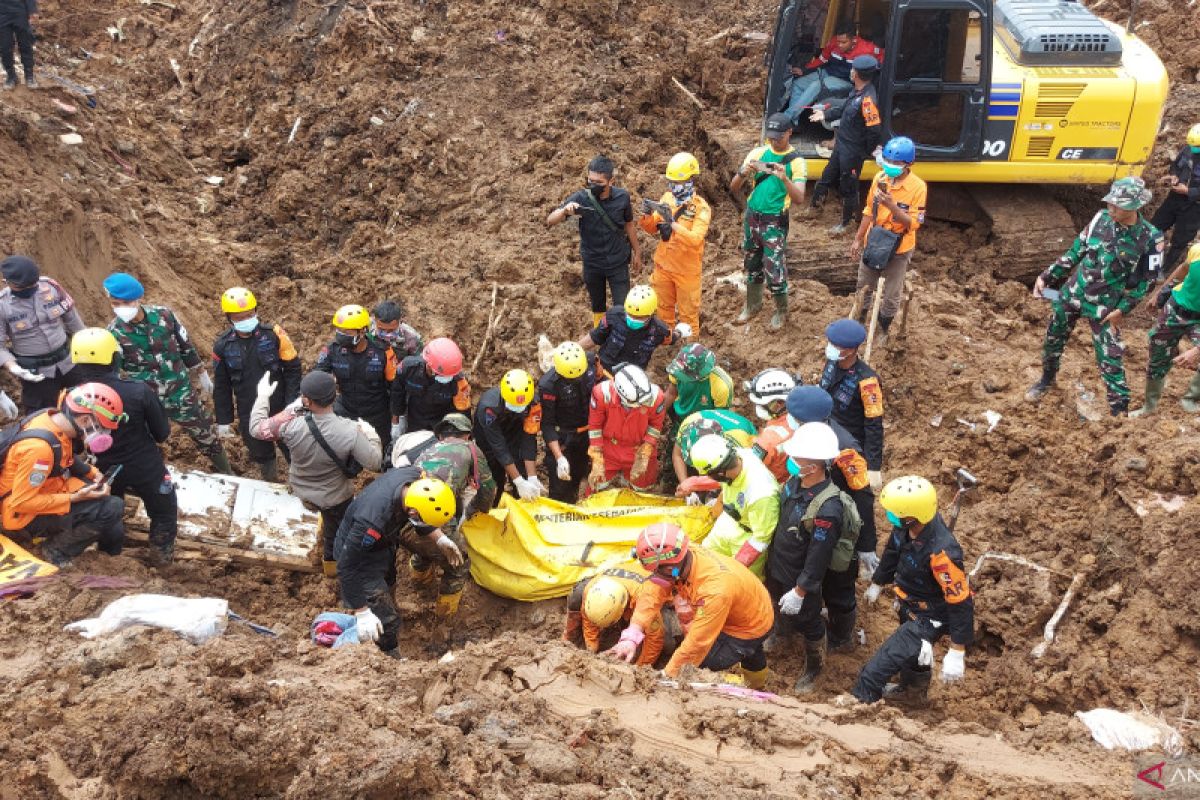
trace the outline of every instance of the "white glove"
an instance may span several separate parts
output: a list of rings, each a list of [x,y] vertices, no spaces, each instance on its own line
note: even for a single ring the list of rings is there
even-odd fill
[[[570,464],[566,456],[561,456],[556,459],[556,473],[559,480],[566,481],[570,480]]]
[[[532,500],[537,498],[540,494],[538,486],[532,480],[522,477],[517,477],[513,482],[521,500]]]
[[[796,615],[800,612],[804,602],[804,598],[798,594],[794,587],[781,597],[778,604],[781,613],[787,615]]]
[[[368,422],[360,418],[355,421],[359,430],[369,439],[374,440],[378,439],[378,435],[374,427]]]
[[[860,551],[857,553],[860,563],[860,576],[868,580],[872,577],[879,564],[879,559],[874,551]]]
[[[16,419],[19,415],[19,410],[17,406],[11,399],[6,392],[0,391],[0,415],[7,419]]]
[[[303,407],[301,396],[297,396],[297,398],[287,405],[284,410],[294,414],[299,414]]]
[[[377,641],[383,633],[382,623],[369,607],[355,613],[357,633],[360,641]]]
[[[688,506],[699,506],[703,502],[698,493],[692,492],[687,495],[685,501]]]
[[[877,495],[881,492],[883,484],[882,472],[877,470],[868,470],[868,476],[869,484],[873,493]]]
[[[27,382],[36,383],[44,380],[45,376],[39,374],[26,369],[20,366],[16,361],[8,362],[6,366],[11,373],[18,378]]]
[[[689,323],[683,322],[678,322],[674,328],[674,335],[677,341],[678,340],[689,338],[693,335],[693,331]]]
[[[234,438],[235,435],[231,424],[219,424],[217,427],[217,434],[219,438],[224,439]]]
[[[257,385],[257,397],[270,397],[275,391],[278,385],[277,382],[273,381],[269,372],[266,372],[260,379]],[[209,394],[212,392],[212,383],[206,372],[201,373],[200,382],[202,390]],[[208,388],[205,388],[206,380]]]
[[[865,592],[864,598],[869,603],[875,603],[879,598],[883,588],[880,584],[872,583]]]
[[[391,425],[391,438],[393,442],[406,433],[407,429],[407,416],[400,416],[397,421]]]
[[[201,370],[198,377],[198,380],[201,391],[206,395],[211,397],[214,390],[214,385],[212,380],[206,370]],[[259,382],[259,393],[261,394],[262,381]],[[263,376],[269,380],[269,373]]]
[[[547,494],[546,487],[541,483],[540,479],[536,474],[528,478],[529,482],[537,489],[539,496],[543,496]]]
[[[451,566],[456,568],[462,565],[464,561],[463,554],[456,544],[448,537],[443,534],[437,539],[436,544]]]
[[[918,666],[931,666],[933,662],[933,650],[932,645],[929,641],[922,639],[921,646],[917,661]]]
[[[941,677],[944,682],[952,682],[962,679],[965,670],[964,651],[951,648],[948,650],[943,659],[942,666]]]

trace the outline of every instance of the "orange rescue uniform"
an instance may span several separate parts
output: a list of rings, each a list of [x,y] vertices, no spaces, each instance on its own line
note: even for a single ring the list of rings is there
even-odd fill
[[[868,195],[868,201],[863,211],[864,217],[871,217],[873,212],[873,197],[881,181],[888,181],[891,195],[899,207],[909,214],[912,221],[906,231],[904,226],[894,220],[892,212],[881,203],[874,215],[874,223],[897,233],[905,232],[896,251],[897,256],[915,248],[916,231],[924,223],[927,200],[927,183],[912,172],[900,179],[889,179],[881,171],[874,176]]]
[[[669,328],[673,328],[677,320],[688,324],[696,337],[700,332],[699,312],[701,297],[702,262],[706,236],[711,222],[711,208],[707,202],[695,194],[681,206],[677,203],[669,190],[659,201],[670,208],[676,221],[683,230],[674,230],[667,241],[659,241],[653,257],[654,267],[649,283],[658,296],[658,315]],[[639,224],[646,233],[658,236],[658,225],[664,221],[658,212],[640,217]]]
[[[787,419],[788,415],[784,414],[772,420],[765,425],[754,440],[752,449],[780,484],[782,486],[790,477],[787,466],[788,457],[783,450],[783,444],[793,435],[793,430],[789,425]]]
[[[64,516],[71,510],[71,493],[103,476],[101,472],[81,462],[75,469],[81,477],[73,476],[67,472],[75,461],[71,439],[56,428],[50,421],[51,411],[36,415],[22,430],[45,430],[52,434],[60,445],[61,453],[58,474],[54,474],[53,449],[48,442],[38,439],[24,439],[16,442],[10,448],[0,473],[0,518],[6,531],[18,531],[23,529],[38,516]]]
[[[628,591],[629,603],[621,618],[623,622],[628,622],[634,613],[639,592],[645,584],[649,573],[635,560],[617,567],[604,570],[594,577],[606,576],[616,580]],[[645,629],[645,637],[635,664],[640,665],[653,665],[661,653],[664,645],[664,627],[660,613]],[[599,653],[601,636],[604,630],[590,621],[584,614],[582,620],[582,631],[585,645],[590,652]],[[594,578],[588,580],[583,590],[582,601],[585,605],[588,591],[593,584]]]

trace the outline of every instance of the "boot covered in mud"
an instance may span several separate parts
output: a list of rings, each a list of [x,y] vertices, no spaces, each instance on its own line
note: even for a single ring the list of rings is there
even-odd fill
[[[813,691],[815,680],[822,670],[825,662],[827,642],[827,637],[823,636],[820,640],[805,640],[805,651],[806,659],[804,671],[797,680],[794,686],[794,691],[799,694]]]
[[[888,683],[883,690],[883,699],[890,702],[912,705],[925,705],[928,701],[928,691],[932,675],[931,667],[908,669],[901,670],[899,683]]]
[[[854,650],[855,646],[854,634],[857,617],[856,610],[847,613],[830,612],[827,629],[828,647],[829,652],[850,652]]]
[[[747,283],[745,304],[743,310],[736,319],[737,323],[746,323],[762,309],[764,285],[761,283]]]
[[[273,459],[269,461],[259,462],[258,465],[261,479],[266,482],[278,483],[278,465],[277,460]]]
[[[436,600],[435,611],[436,615],[441,618],[447,618],[455,615],[458,611],[463,591],[461,590],[448,594],[440,594]]]
[[[1032,402],[1038,402],[1048,392],[1055,382],[1057,370],[1044,366],[1042,377],[1025,393],[1025,400]]]
[[[430,585],[436,578],[436,566],[433,562],[429,561],[418,555],[414,554],[409,561],[409,566],[412,572],[412,580],[414,584],[421,585]]]
[[[337,560],[322,560],[322,572],[325,577],[332,579],[337,577]]]
[[[210,457],[213,472],[219,474],[232,475],[233,471],[228,456],[223,447],[218,443],[215,449],[211,452]]]
[[[150,565],[157,568],[162,568],[168,566],[173,562],[175,549],[175,545],[173,541],[165,544],[152,544],[149,549],[148,558]]]
[[[769,676],[769,668],[765,667],[756,671],[743,668],[742,673],[744,684],[747,688],[754,690],[761,690],[766,686]]]
[[[582,613],[579,611],[568,611],[562,637],[562,641],[572,644],[578,645],[582,640]]]
[[[1153,379],[1148,379],[1146,384],[1144,401],[1142,407],[1130,413],[1130,418],[1138,418],[1155,414],[1165,387],[1166,380],[1165,375],[1163,378]]]
[[[778,330],[782,328],[787,321],[788,309],[788,294],[780,294],[772,295],[775,311],[767,327],[771,330]]]
[[[1181,405],[1185,411],[1193,414],[1200,413],[1200,372],[1197,372],[1191,381],[1188,389],[1183,396],[1181,400]]]
[[[782,652],[790,647],[795,637],[795,632],[782,625],[777,621],[767,638],[763,643],[763,651],[769,654]]]

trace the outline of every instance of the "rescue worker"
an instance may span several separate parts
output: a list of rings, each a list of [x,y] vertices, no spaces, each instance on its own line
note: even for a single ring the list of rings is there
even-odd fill
[[[430,341],[419,354],[406,357],[401,363],[391,391],[391,409],[394,421],[391,431],[393,440],[410,431],[430,430],[448,414],[457,412],[469,415],[471,407],[471,387],[462,372],[463,356],[456,343],[445,337],[438,337]]]
[[[457,515],[441,528],[464,556],[456,565],[443,551],[415,550],[408,561],[416,584],[431,584],[439,566],[441,573],[436,609],[437,616],[450,617],[457,613],[469,571],[466,544],[461,532],[462,524],[477,513],[486,513],[495,505],[496,485],[485,458],[476,444],[470,441],[472,426],[470,419],[462,413],[450,413],[433,429],[438,440],[419,455],[416,463],[424,476],[444,481],[454,493]]]
[[[879,62],[873,55],[860,54],[851,61],[850,79],[854,87],[844,102],[822,104],[811,112],[810,121],[831,123],[840,120],[836,130],[832,152],[828,154],[827,164],[813,193],[812,209],[820,209],[831,189],[837,188],[842,200],[842,213],[840,222],[829,230],[832,235],[840,235],[848,231],[859,208],[859,184],[863,163],[879,147],[882,128],[877,91],[872,81],[879,71]]]
[[[1164,273],[1175,268],[1200,229],[1200,122],[1189,128],[1185,143],[1172,163],[1168,174],[1161,179],[1167,188],[1167,197],[1151,217],[1150,224],[1164,233],[1171,231],[1171,243],[1164,256],[1162,269]]]
[[[34,43],[35,35],[31,25],[32,19],[39,11],[37,0],[6,0],[0,7],[0,60],[6,72],[6,80],[4,86],[6,90],[15,88],[19,83],[13,56],[13,41],[15,37],[24,73],[25,85],[31,89],[38,88],[38,83],[35,77]]]
[[[102,283],[115,316],[107,327],[122,348],[121,372],[128,378],[145,382],[155,388],[170,419],[183,429],[201,451],[207,455],[215,472],[232,475],[232,470],[212,416],[204,405],[201,394],[212,397],[214,385],[194,344],[182,323],[170,308],[142,303],[145,293],[143,286],[134,276],[120,272],[109,275]],[[193,375],[199,386],[199,392],[192,386]]]
[[[253,436],[266,442],[279,442],[287,446],[290,455],[288,481],[290,490],[310,509],[320,512],[323,571],[326,577],[336,577],[337,562],[334,551],[336,533],[354,496],[355,480],[362,470],[380,472],[382,464],[382,447],[376,429],[364,420],[351,420],[335,414],[333,408],[337,393],[336,380],[331,374],[314,369],[300,380],[299,399],[275,414],[270,414],[270,400],[276,394],[268,375],[264,375],[247,425]]]
[[[113,388],[97,383],[87,383],[65,390],[58,405],[36,412],[21,421],[20,430],[7,452],[0,474],[0,513],[4,533],[25,546],[40,538],[42,558],[62,568],[95,542],[103,553],[116,556],[122,552],[125,530],[123,522],[124,502],[112,494],[102,472],[76,456],[75,447],[78,440],[90,453],[102,453],[112,445],[112,433],[124,419],[121,397]]]
[[[700,344],[688,344],[683,346],[666,368],[669,381],[666,391],[669,413],[674,421],[678,422],[696,412],[707,409],[725,409],[731,406],[733,398],[733,381],[726,371],[717,365],[715,352]]]
[[[861,222],[850,249],[851,258],[859,260],[857,286],[869,288],[863,300],[864,309],[869,307],[880,276],[884,278],[883,295],[880,304],[878,323],[884,336],[879,341],[884,341],[891,324],[901,307],[906,272],[915,251],[916,231],[924,223],[927,200],[927,186],[924,180],[912,173],[911,168],[916,156],[915,144],[908,137],[895,137],[887,142],[877,162],[880,170],[873,179]],[[866,265],[861,258],[871,228],[877,225],[901,236],[895,251],[881,272]]]
[[[102,384],[112,389],[120,397],[125,421],[112,432],[112,446],[95,456],[96,469],[107,474],[118,465],[122,466],[110,484],[112,496],[123,499],[128,492],[141,499],[149,524],[150,560],[154,566],[166,566],[173,560],[178,524],[178,502],[175,487],[165,464],[160,446],[170,435],[170,422],[155,390],[144,382],[122,379],[118,373],[117,355],[121,350],[111,332],[103,328],[84,328],[71,338],[71,358],[80,382]]]
[[[575,341],[559,344],[553,353],[553,365],[539,380],[537,385],[538,399],[542,411],[541,430],[546,452],[545,466],[549,477],[549,498],[572,505],[578,498],[579,483],[589,474],[591,466],[588,450],[588,427],[589,405],[596,382],[596,362]]]
[[[453,518],[456,508],[453,490],[441,480],[422,477],[420,467],[411,466],[390,470],[374,480],[349,505],[336,536],[337,573],[342,601],[355,614],[359,642],[374,641],[385,654],[399,659],[398,638],[401,622],[393,593],[396,582],[396,558],[400,547],[429,556],[434,553],[442,554],[453,566],[462,565],[465,556],[440,527]]]
[[[797,693],[810,691],[825,662],[827,645],[834,641],[845,643],[851,640],[856,614],[855,579],[859,570],[853,547],[859,531],[853,526],[859,522],[853,501],[830,480],[830,463],[840,454],[836,433],[825,423],[815,422],[802,425],[783,446],[796,474],[785,484],[778,525],[773,537],[767,565],[767,587],[780,612],[775,631],[785,634],[795,631],[804,636],[806,665],[794,688]],[[829,630],[821,613],[823,602],[829,611]]]
[[[823,96],[847,96],[855,87],[852,77],[852,63],[860,56],[874,57],[878,65],[883,59],[883,50],[871,42],[856,35],[856,28],[853,22],[841,22],[836,28],[833,36],[818,54],[802,66],[791,68],[792,77],[789,89],[789,100],[785,112],[793,122],[793,127],[798,126],[804,111],[813,107],[813,103]]]
[[[962,549],[938,513],[936,491],[930,482],[918,476],[905,476],[889,482],[879,498],[893,528],[865,599],[876,603],[885,585],[893,583],[900,625],[862,669],[851,693],[862,702],[872,703],[882,698],[920,702],[927,697],[933,659],[933,644],[948,633],[951,641],[942,663],[941,677],[946,683],[963,678],[965,649],[974,639],[974,605],[968,579],[964,571]],[[899,684],[884,684],[899,672]]]
[[[830,323],[825,330],[827,342],[825,353],[826,362],[818,385],[832,396],[833,404],[832,417],[848,431],[855,441],[860,444],[867,463],[867,477],[872,491],[876,493],[882,488],[882,466],[884,446],[884,406],[882,390],[877,373],[858,357],[858,349],[866,339],[866,329],[857,321],[843,318]]]
[[[563,204],[548,215],[546,225],[552,227],[571,217],[578,217],[583,280],[590,300],[593,327],[597,326],[609,305],[606,301],[606,284],[611,296],[611,306],[622,306],[630,289],[631,264],[640,270],[642,259],[629,192],[615,186],[616,169],[612,160],[602,155],[598,155],[587,164],[587,179],[584,187],[570,195]]]
[[[652,573],[638,593],[634,614],[618,642],[608,653],[624,662],[632,662],[660,616],[663,607],[676,596],[695,616],[680,613],[680,623],[686,625],[685,636],[663,670],[668,677],[677,678],[684,667],[689,665],[720,672],[740,663],[746,686],[761,690],[768,677],[766,656],[762,646],[774,622],[771,599],[761,580],[731,558],[703,548],[691,548],[684,530],[670,523],[655,523],[639,533],[635,553],[643,567]]]
[[[611,375],[618,364],[627,363],[646,369],[655,349],[661,345],[672,341],[672,333],[655,314],[658,304],[657,296],[652,288],[645,286],[634,286],[625,299],[623,305],[611,308],[591,331],[579,340],[579,345],[588,351],[598,348],[598,358],[605,373]]]
[[[621,364],[615,368],[613,378],[597,384],[592,391],[588,422],[589,455],[591,459],[591,471],[588,477],[588,494],[602,489],[626,486],[646,490],[657,480],[658,466],[657,452],[666,414],[665,396],[640,367],[630,364]]]
[[[377,339],[392,346],[399,363],[407,357],[420,354],[424,346],[423,338],[415,329],[403,321],[404,310],[399,301],[389,300],[380,301],[371,312],[371,334]]]
[[[776,113],[769,116],[764,127],[767,143],[749,152],[730,184],[731,191],[739,197],[744,184],[751,181],[751,189],[744,215],[742,244],[747,291],[745,305],[736,322],[745,324],[762,309],[764,279],[771,293],[775,310],[768,327],[777,331],[786,322],[788,290],[786,260],[789,208],[792,203],[803,204],[807,177],[807,163],[791,145],[792,122],[786,113]]]
[[[1200,242],[1192,246],[1185,261],[1175,269],[1158,294],[1156,304],[1161,310],[1157,322],[1149,332],[1150,348],[1144,406],[1129,415],[1136,417],[1155,413],[1164,389],[1167,375],[1174,363],[1196,372],[1181,401],[1183,408],[1191,414],[1200,411],[1200,362]],[[1179,355],[1175,355],[1176,347],[1186,335],[1192,346]]]
[[[338,396],[334,408],[337,415],[353,419],[363,419],[374,427],[383,446],[383,453],[389,453],[393,429],[399,418],[392,410],[392,386],[397,374],[397,365],[394,350],[369,334],[370,316],[364,307],[352,304],[343,306],[333,315],[334,339],[321,349],[314,369],[334,374],[338,387]]]
[[[26,414],[56,405],[61,390],[73,386],[78,382],[72,373],[69,344],[70,336],[85,327],[72,298],[54,279],[42,276],[36,263],[26,256],[12,255],[0,262],[0,273],[7,285],[0,293],[0,324],[4,328],[0,340],[0,364],[19,380],[21,389],[21,411]]]
[[[599,653],[603,634],[619,623],[628,623],[634,612],[639,591],[650,574],[637,559],[604,570],[577,583],[567,599],[567,617],[563,640],[570,643],[576,643],[581,633],[584,647],[592,653]],[[633,663],[637,665],[652,666],[663,652],[665,640],[665,627],[661,616],[651,620]]]
[[[722,435],[709,434],[700,438],[690,450],[690,464],[702,475],[713,479],[722,484],[720,513],[705,541],[706,549],[732,557],[762,579],[766,565],[766,554],[779,520],[780,496],[778,483],[750,448],[738,448],[733,440]]]
[[[1043,345],[1043,376],[1026,393],[1026,400],[1037,402],[1054,385],[1063,351],[1076,322],[1083,316],[1091,329],[1094,352],[1106,390],[1108,404],[1113,417],[1126,414],[1130,394],[1126,381],[1123,363],[1124,346],[1120,336],[1120,326],[1126,314],[1132,311],[1156,279],[1162,260],[1164,237],[1160,231],[1144,219],[1139,210],[1149,202],[1152,196],[1140,177],[1127,177],[1116,180],[1104,200],[1107,208],[1097,213],[1065,254],[1038,276],[1033,287],[1033,297],[1041,298],[1044,289],[1063,287],[1060,298],[1052,300],[1052,313]]]
[[[676,435],[672,453],[672,465],[678,482],[683,483],[689,477],[690,452],[696,441],[708,434],[725,434],[734,440],[739,447],[751,447],[754,441],[755,429],[752,423],[744,417],[727,409],[697,411],[684,419],[680,424]],[[698,501],[688,496],[688,504],[698,504]]]
[[[666,209],[654,209],[648,199],[644,201],[639,225],[647,234],[656,235],[660,240],[654,252],[650,285],[658,296],[658,315],[668,329],[675,330],[677,321],[686,324],[686,336],[698,336],[700,332],[700,312],[703,252],[712,214],[709,204],[695,192],[695,185],[701,170],[696,157],[690,153],[680,151],[669,160],[665,173],[668,187],[658,204]],[[665,217],[661,210],[669,211]]]
[[[485,455],[488,467],[497,483],[496,503],[500,495],[510,484],[520,499],[531,500],[544,495],[546,491],[536,473],[537,443],[536,436],[540,429],[542,412],[535,393],[535,385],[529,373],[521,369],[513,369],[505,373],[498,386],[484,392],[477,406],[474,421],[474,439]]]
[[[752,446],[755,453],[780,484],[788,479],[787,457],[782,448],[783,443],[792,436],[793,430],[787,423],[786,401],[789,393],[796,387],[796,379],[785,370],[778,368],[769,368],[762,371],[745,384],[757,418],[764,421],[761,430],[757,431]]]
[[[233,287],[224,292],[220,301],[221,309],[231,326],[217,338],[212,348],[214,383],[213,401],[218,433],[222,438],[231,438],[236,404],[239,431],[252,461],[257,464],[262,480],[274,482],[278,479],[275,441],[256,438],[251,434],[250,421],[251,411],[257,399],[260,381],[265,375],[276,388],[270,399],[268,413],[276,414],[298,397],[301,378],[301,362],[292,341],[282,327],[261,322],[257,314],[257,301],[252,292],[244,287]]]

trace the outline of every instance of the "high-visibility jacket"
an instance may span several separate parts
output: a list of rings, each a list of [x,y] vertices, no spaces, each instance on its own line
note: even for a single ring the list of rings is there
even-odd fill
[[[672,194],[668,190],[659,201],[671,209],[673,218],[683,230],[672,230],[669,239],[658,242],[653,259],[655,268],[674,275],[694,277],[698,285],[701,273],[705,239],[710,225],[712,213],[708,203],[696,194],[680,206]],[[648,234],[658,234],[660,223],[665,221],[655,212],[641,217],[639,221],[640,227]]]
[[[99,479],[103,474],[83,461],[76,461],[71,439],[50,422],[51,411],[47,411],[32,418],[22,427],[22,431],[37,430],[48,432],[57,441],[60,457],[56,465],[54,459],[54,449],[48,441],[36,438],[27,438],[16,441],[9,449],[0,472],[0,514],[5,531],[19,531],[26,527],[35,517],[43,515],[60,516],[70,512],[70,495],[87,483]]]
[[[780,486],[752,449],[739,449],[737,453],[742,463],[741,473],[733,481],[722,485],[722,511],[705,541],[706,547],[716,552],[736,558],[750,568],[753,573],[761,578],[765,572],[766,554],[778,523],[780,504]]]

